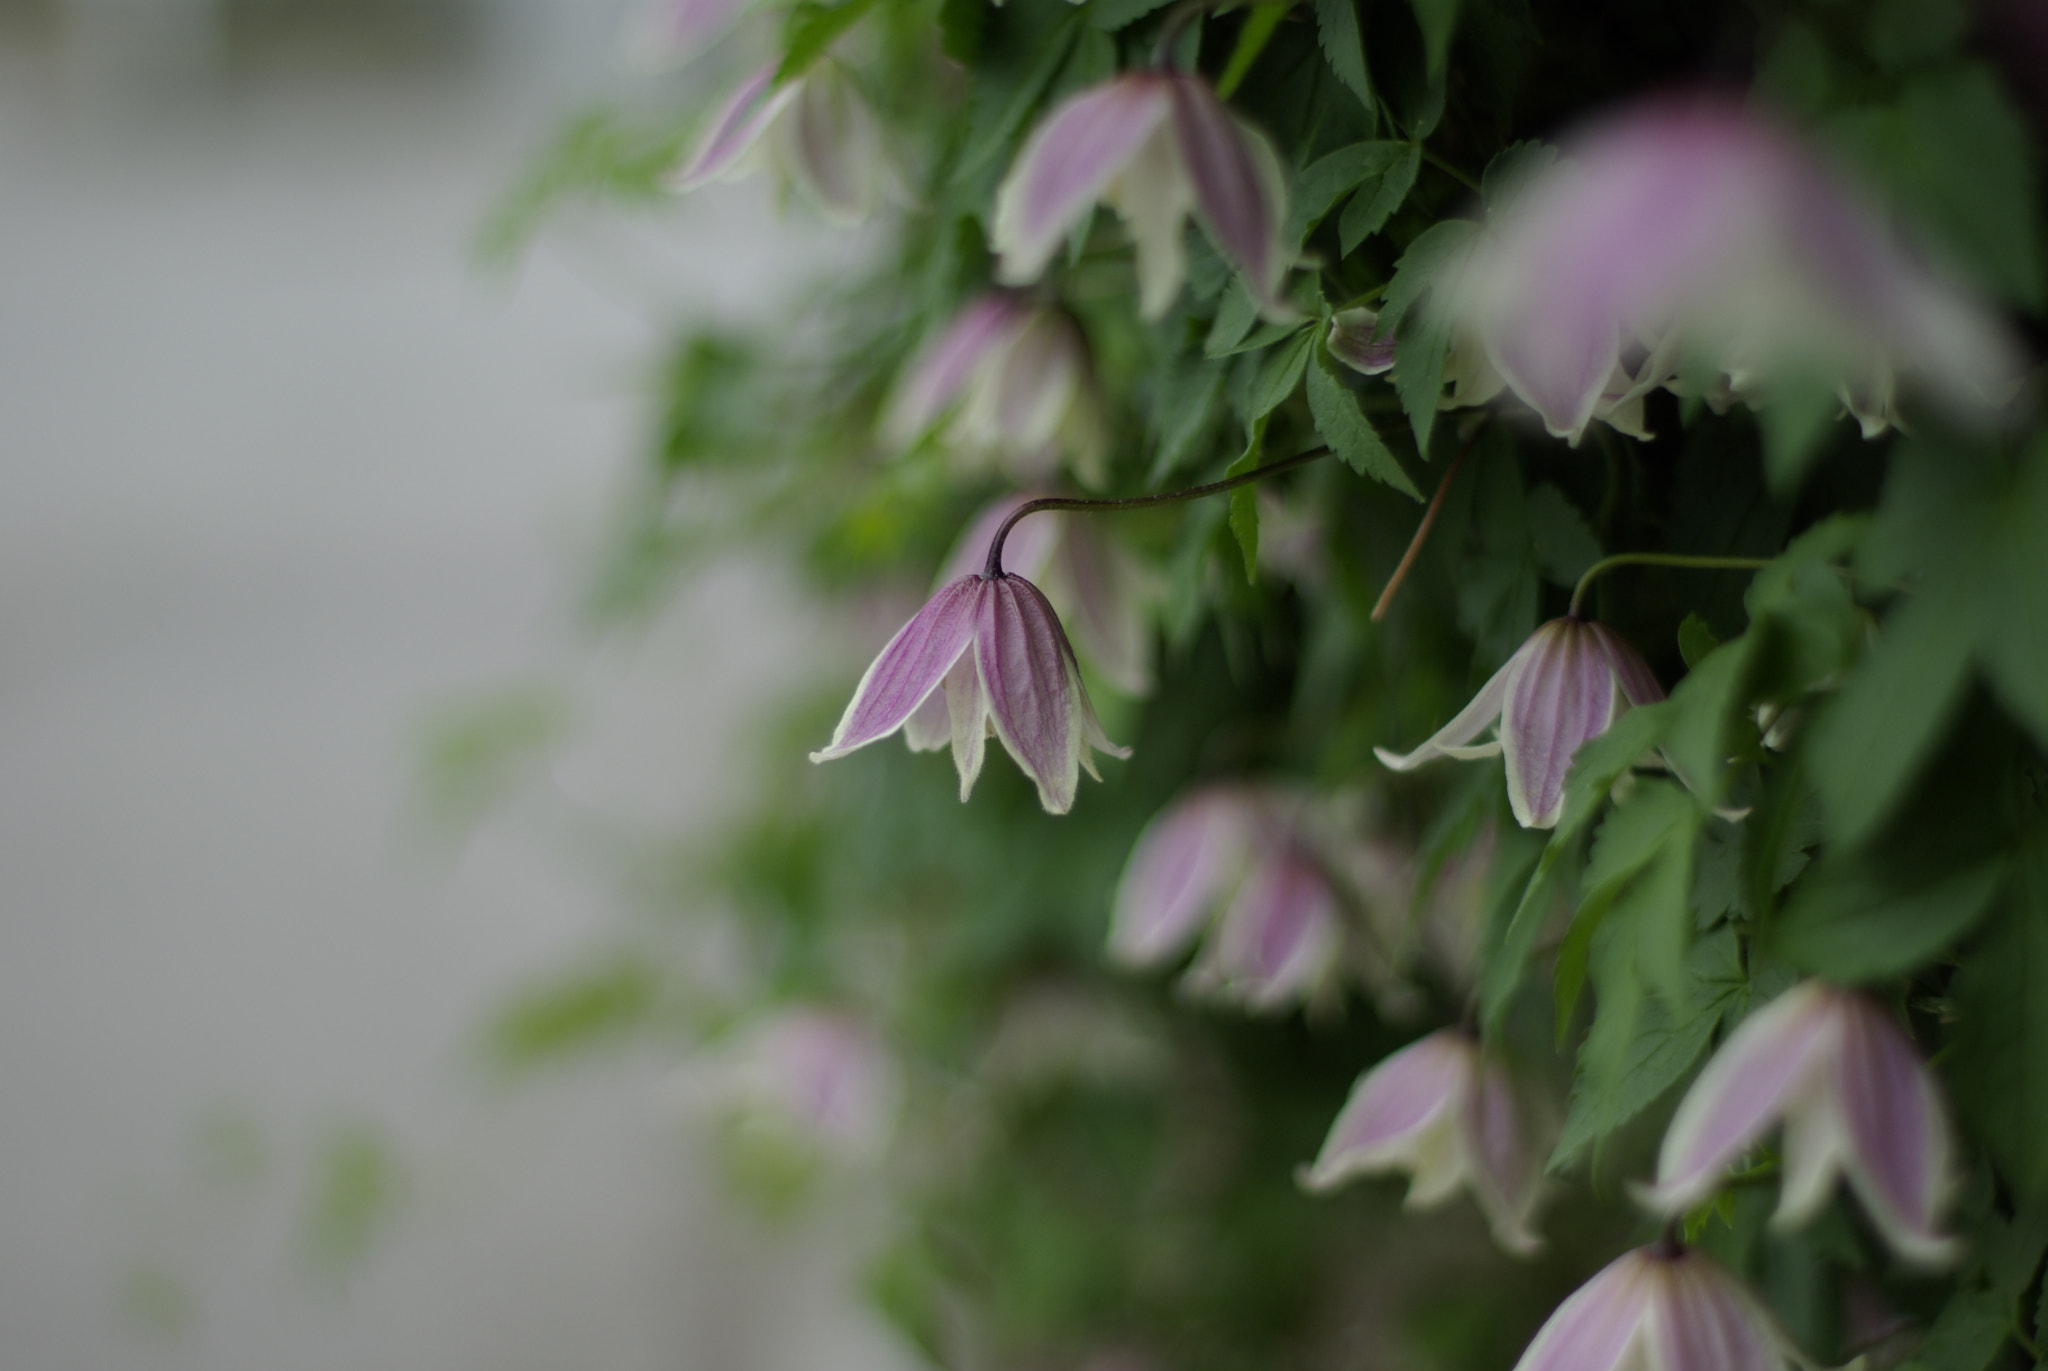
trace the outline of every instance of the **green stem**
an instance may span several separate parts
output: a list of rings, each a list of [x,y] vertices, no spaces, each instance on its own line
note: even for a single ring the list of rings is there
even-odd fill
[[[1010,514],[998,528],[992,539],[982,575],[983,580],[992,580],[1004,575],[1000,556],[1006,540],[1013,526],[1029,514],[1044,511],[1087,511],[1106,510],[1127,511],[1193,500],[1224,492],[1290,470],[1327,455],[1333,450],[1327,446],[1320,446],[1218,481],[1175,491],[1146,496],[1115,498],[1049,497],[1028,501]]]
[[[1756,570],[1769,565],[1768,559],[1719,556],[1702,556],[1654,553],[1621,553],[1599,560],[1580,578],[1574,590],[1568,611],[1569,617],[1578,618],[1586,594],[1592,582],[1608,570],[1625,565],[1644,565],[1699,569]]]
[[[1476,194],[1482,192],[1480,183],[1464,171],[1421,144],[1417,142],[1416,146],[1423,160],[1449,175]]]

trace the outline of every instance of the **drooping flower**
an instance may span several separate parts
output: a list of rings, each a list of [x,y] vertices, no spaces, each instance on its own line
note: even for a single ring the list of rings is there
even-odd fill
[[[1084,482],[1099,486],[1108,443],[1086,342],[1074,320],[1064,311],[1030,304],[1009,292],[989,292],[971,303],[921,352],[899,383],[883,418],[882,436],[891,446],[905,447],[951,418],[943,433],[950,444],[969,453],[992,453],[1012,476],[1030,482],[1050,476],[1065,453]]]
[[[1392,333],[1382,333],[1378,327],[1378,312],[1363,307],[1338,311],[1333,315],[1327,335],[1327,345],[1333,355],[1360,373],[1368,376],[1384,374],[1394,368],[1396,340]]]
[[[688,159],[665,179],[670,190],[683,194],[715,181],[735,179],[755,171],[762,153],[785,182],[794,185],[833,221],[851,225],[867,220],[885,194],[896,193],[896,178],[883,150],[879,125],[867,101],[845,69],[830,57],[817,60],[802,74],[777,86],[775,64],[762,68],[741,84],[713,119]]]
[[[1551,432],[1575,443],[1602,408],[1625,415],[1652,388],[1676,384],[1683,364],[1703,362],[1727,376],[1727,395],[1743,395],[1781,371],[1826,379],[1856,398],[1883,388],[1896,370],[1963,409],[1987,407],[2018,369],[2014,344],[1992,316],[1930,273],[1895,240],[1881,219],[1794,135],[1749,108],[1718,99],[1691,98],[1638,106],[1586,132],[1557,164],[1532,178],[1466,260],[1441,298],[1510,390],[1539,414]],[[1857,413],[1868,432],[1880,414],[1857,398]]]
[[[696,1102],[751,1132],[771,1135],[846,1161],[872,1160],[886,1146],[900,1104],[901,1082],[895,1060],[871,1026],[840,1010],[810,1004],[774,1010],[741,1028],[728,1042],[704,1059],[686,1082]]]
[[[992,731],[1036,786],[1045,810],[1062,815],[1072,807],[1081,769],[1100,780],[1089,747],[1123,758],[1130,752],[1107,739],[1088,699],[1071,646],[1055,612],[1040,591],[1022,576],[1004,573],[988,579],[974,573],[945,584],[889,642],[864,674],[827,748],[810,754],[814,763],[838,758],[909,725],[927,700],[943,690],[951,746],[965,802],[981,769],[987,737]]]
[[[1846,1179],[1879,1231],[1901,1258],[1934,1267],[1954,1260],[1957,1242],[1939,1231],[1941,1214],[1954,1188],[1953,1144],[1938,1087],[1893,1015],[1860,993],[1809,980],[1752,1014],[1721,1046],[1680,1104],[1663,1142],[1655,1185],[1638,1192],[1643,1201],[1662,1212],[1680,1214],[1714,1193],[1732,1163],[1782,1121],[1785,1178],[1775,1222],[1792,1227],[1811,1217],[1830,1198],[1838,1175]]]
[[[1793,1344],[1761,1301],[1707,1254],[1663,1244],[1632,1250],[1608,1265],[1558,1307],[1525,1350],[1514,1371],[1779,1371],[1788,1365],[1811,1369],[1816,1365]]]
[[[1661,701],[1665,694],[1639,653],[1611,627],[1567,616],[1541,625],[1480,690],[1470,704],[1424,744],[1403,756],[1376,747],[1381,763],[1403,772],[1445,755],[1466,761],[1503,754],[1512,813],[1524,828],[1554,828],[1562,811],[1565,780],[1572,757],[1584,743],[1606,731],[1625,709]],[[1494,742],[1474,743],[1497,720],[1500,734]]]
[[[1070,630],[1078,654],[1107,682],[1126,695],[1145,696],[1153,686],[1152,612],[1161,592],[1156,578],[1110,530],[1106,520],[1045,510],[1017,523],[1005,543],[1004,565],[1039,586]],[[1006,518],[1034,496],[1026,494],[995,501],[980,512],[950,552],[940,574],[941,583],[981,569],[990,541]],[[944,745],[944,721],[939,700],[926,705],[925,729],[915,720],[909,734],[913,747]]]
[[[1071,96],[1037,126],[998,191],[991,245],[1000,257],[999,276],[1012,285],[1037,280],[1079,219],[1102,200],[1121,214],[1136,245],[1141,314],[1156,319],[1172,304],[1185,278],[1183,222],[1193,212],[1223,255],[1237,266],[1260,306],[1274,317],[1292,314],[1277,293],[1290,261],[1279,232],[1285,217],[1285,180],[1279,160],[1263,136],[1238,121],[1200,78],[1172,73],[1130,72]]]
[[[1405,1171],[1412,1177],[1406,1203],[1412,1208],[1428,1208],[1447,1202],[1461,1185],[1470,1189],[1489,1221],[1496,1241],[1506,1250],[1525,1256],[1542,1245],[1529,1226],[1541,1191],[1542,1154],[1527,1109],[1505,1067],[1462,1030],[1446,1028],[1408,1045],[1362,1075],[1332,1126],[1314,1164],[1301,1172],[1300,1183],[1312,1192],[1328,1192],[1359,1176]]]
[[[1109,956],[1128,967],[1152,967],[1177,959],[1207,930],[1207,939],[1182,982],[1186,991],[1199,997],[1268,1012],[1311,997],[1336,972],[1343,949],[1342,903],[1324,863],[1309,849],[1300,825],[1302,798],[1266,788],[1228,785],[1199,789],[1155,816],[1133,849],[1114,899]]]

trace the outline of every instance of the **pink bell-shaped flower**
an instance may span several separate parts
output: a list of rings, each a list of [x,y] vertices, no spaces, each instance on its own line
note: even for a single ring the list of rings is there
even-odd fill
[[[1102,200],[1118,210],[1136,243],[1141,315],[1156,319],[1174,302],[1186,276],[1182,224],[1193,211],[1223,255],[1237,266],[1262,309],[1275,317],[1292,315],[1277,293],[1290,259],[1279,232],[1286,215],[1285,177],[1278,158],[1264,138],[1238,121],[1199,77],[1149,71],[1126,73],[1068,98],[1036,127],[998,191],[991,243],[1000,258],[999,277],[1011,285],[1037,280],[1080,218]]]
[[[775,65],[762,68],[742,83],[716,115],[688,159],[665,179],[670,190],[683,194],[715,181],[736,179],[756,169],[763,149],[769,164],[835,222],[850,225],[866,221],[884,196],[901,194],[882,146],[880,126],[864,95],[840,64],[827,56],[800,75],[777,86]]]
[[[1816,1365],[1795,1347],[1763,1304],[1710,1256],[1672,1244],[1633,1249],[1608,1265],[1558,1307],[1525,1350],[1514,1371],[1779,1371],[1789,1365],[1812,1369]]]
[[[793,1142],[808,1150],[851,1162],[873,1161],[884,1150],[893,1131],[903,1089],[897,1062],[871,1026],[840,1010],[810,1004],[775,1009],[744,1025],[731,1039],[689,1067],[683,1082],[690,1101],[751,1132]]]
[[[1775,1222],[1789,1227],[1810,1218],[1832,1194],[1837,1176],[1845,1177],[1880,1233],[1903,1259],[1927,1267],[1947,1264],[1957,1255],[1956,1240],[1939,1232],[1941,1213],[1955,1185],[1954,1146],[1937,1085],[1894,1016],[1863,994],[1810,979],[1754,1013],[1723,1043],[1680,1104],[1662,1144],[1655,1187],[1641,1188],[1639,1198],[1657,1210],[1676,1215],[1700,1203],[1720,1187],[1727,1167],[1782,1122],[1785,1177]]]
[[[1405,1171],[1412,1177],[1407,1202],[1411,1208],[1428,1208],[1449,1201],[1461,1185],[1471,1190],[1490,1223],[1496,1241],[1507,1251],[1526,1256],[1542,1246],[1529,1225],[1541,1191],[1542,1156],[1526,1109],[1503,1065],[1485,1055],[1468,1033],[1447,1028],[1408,1045],[1361,1076],[1332,1127],[1314,1164],[1301,1172],[1301,1185],[1314,1192],[1330,1191],[1361,1175]]]
[[[1858,397],[1888,387],[1892,371],[1905,372],[1958,408],[1987,408],[2019,372],[2016,346],[1992,315],[1939,280],[1898,244],[1883,221],[1793,134],[1744,105],[1713,98],[1669,98],[1627,110],[1590,130],[1507,205],[1442,297],[1509,389],[1538,413],[1551,433],[1576,443],[1601,409],[1625,415],[1647,390],[1674,383],[1687,356],[1723,371],[1737,396],[1781,368],[1828,379],[1849,393],[1868,432],[1880,412]]]
[[[1403,756],[1378,747],[1374,749],[1382,764],[1405,772],[1444,755],[1468,761],[1504,753],[1509,798],[1516,820],[1525,828],[1554,828],[1562,812],[1565,780],[1572,757],[1584,743],[1606,731],[1626,708],[1662,701],[1665,694],[1639,653],[1610,627],[1591,621],[1566,616],[1541,625],[1481,689],[1470,704],[1424,744]],[[1473,742],[1498,720],[1499,739],[1485,743]]]
[[[987,735],[993,731],[1036,787],[1045,810],[1062,815],[1073,806],[1080,769],[1099,779],[1089,747],[1120,757],[1130,753],[1107,739],[1089,701],[1068,639],[1046,597],[1024,577],[1003,572],[991,578],[972,573],[945,584],[884,648],[862,678],[827,748],[810,754],[815,763],[837,758],[904,728],[935,693],[943,690],[952,750],[965,802],[982,766]]]
[[[1097,396],[1090,353],[1077,325],[1065,311],[1030,304],[1008,292],[990,292],[969,303],[916,358],[897,387],[882,421],[882,438],[893,447],[906,447],[950,418],[943,432],[951,445],[969,452],[994,454],[1008,473],[1028,482],[1049,478],[1064,453],[1084,482],[1099,486],[1108,443]]]

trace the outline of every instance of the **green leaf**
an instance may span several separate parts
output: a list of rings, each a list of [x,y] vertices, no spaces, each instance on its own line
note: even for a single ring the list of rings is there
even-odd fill
[[[1310,354],[1316,342],[1317,329],[1314,325],[1298,326],[1292,337],[1274,348],[1263,360],[1247,392],[1245,417],[1248,423],[1262,419],[1292,394],[1300,382]]]
[[[779,85],[800,75],[856,22],[875,6],[878,0],[841,0],[836,4],[799,3],[789,13],[785,23],[783,38],[784,55],[775,75],[775,83]]]
[[[1311,163],[1296,177],[1283,239],[1299,245],[1345,193],[1371,179],[1376,187],[1389,168],[1411,156],[1413,150],[1407,143],[1367,141],[1340,148]]]
[[[1983,602],[1970,578],[1958,576],[1927,588],[1892,615],[1878,644],[1815,721],[1807,752],[1814,782],[1842,842],[1853,845],[1872,835],[1903,799],[1907,786],[1942,737],[1968,683]]]
[[[2037,851],[2027,859],[2009,886],[1997,918],[1963,960],[1949,988],[1955,1019],[1944,1056],[1957,1109],[1977,1137],[1982,1139],[2014,1192],[2030,1202],[2048,1197],[2048,1099],[2048,858]]]
[[[1315,365],[1307,369],[1307,400],[1317,429],[1339,457],[1358,474],[1377,480],[1419,501],[1424,498],[1358,406],[1357,398],[1342,379],[1338,364],[1325,347],[1315,347]]]
[[[1221,364],[1196,362],[1174,372],[1160,389],[1152,419],[1160,444],[1148,479],[1154,486],[1186,464],[1208,427],[1224,382],[1225,368]]]
[[[1411,422],[1419,452],[1426,458],[1442,387],[1443,362],[1450,342],[1450,326],[1439,310],[1414,308],[1446,269],[1462,256],[1478,226],[1469,220],[1452,219],[1435,224],[1414,238],[1398,263],[1380,315],[1381,329],[1396,329],[1396,389]]]
[[[1566,587],[1574,586],[1583,573],[1600,557],[1600,546],[1583,516],[1555,486],[1546,483],[1538,486],[1528,494],[1525,511],[1538,568],[1554,583]]]
[[[1986,674],[2001,703],[2032,733],[2038,744],[2048,749],[2048,594],[2048,502],[2048,440],[2040,440],[2027,452],[2012,496],[1998,502],[1987,577],[1989,603],[1978,646]]]
[[[1915,193],[1907,203],[1953,246],[1970,272],[2019,304],[2038,310],[2043,304],[2042,226],[2035,164],[2025,122],[2006,95],[1995,73],[1975,62],[1931,74],[1910,85],[1897,113],[1896,138],[1887,149],[1896,168]]]
[[[1424,40],[1427,70],[1432,78],[1442,75],[1446,69],[1452,41],[1456,31],[1462,0],[1410,0]]]
[[[1833,430],[1842,405],[1832,386],[1815,377],[1794,374],[1783,376],[1768,385],[1756,408],[1757,420],[1762,432],[1766,474],[1771,488],[1782,495],[1794,491],[1824,447],[1824,441]]]
[[[1113,32],[1119,30],[1165,6],[1171,0],[1092,0],[1085,10],[1086,21],[1098,30]]]
[[[1721,644],[1710,627],[1695,613],[1688,613],[1678,629],[1677,640],[1681,656],[1688,668],[1694,667]]]
[[[977,64],[992,8],[989,0],[942,0],[939,13],[940,46],[943,53],[954,61],[970,67]]]
[[[1895,890],[1866,864],[1822,865],[1803,880],[1785,907],[1774,930],[1771,950],[1794,966],[1842,982],[1879,981],[1910,972],[1972,931],[1989,911],[2005,870],[2003,862],[1978,863],[1921,889]]]
[[[1588,965],[1591,942],[1608,917],[1625,918],[1635,923],[1638,947],[1645,953],[1644,967],[1667,1002],[1675,1003],[1681,994],[1680,971],[1690,929],[1693,849],[1701,820],[1700,808],[1684,791],[1668,782],[1647,779],[1633,787],[1609,812],[1597,835],[1581,883],[1586,892],[1560,948],[1556,981],[1557,1028],[1561,1039],[1572,1017]]]
[[[1369,114],[1376,111],[1376,103],[1366,64],[1361,34],[1354,0],[1316,0],[1315,7],[1320,47],[1338,79],[1357,96]]]
[[[1421,162],[1419,146],[1411,144],[1388,144],[1403,148],[1402,153],[1380,170],[1364,178],[1357,192],[1347,204],[1339,224],[1341,249],[1346,256],[1367,238],[1380,231],[1388,219],[1405,201],[1415,182]]]
[[[1496,213],[1509,203],[1532,178],[1554,165],[1559,154],[1555,147],[1532,140],[1515,143],[1504,149],[1489,162],[1481,176],[1481,197],[1488,214]]]
[[[1902,1371],[1984,1371],[2004,1345],[2011,1325],[2004,1301],[1995,1291],[1982,1288],[1960,1290],[1942,1310],[1913,1358]]]
[[[1256,583],[1259,542],[1259,516],[1256,498],[1256,483],[1249,483],[1230,492],[1228,523],[1242,553],[1248,582]],[[1263,414],[1253,422],[1245,451],[1225,469],[1225,478],[1239,475],[1258,467],[1263,459],[1264,442],[1268,419]]]
[[[1233,276],[1221,299],[1203,348],[1204,355],[1212,360],[1237,353],[1258,319],[1258,306],[1240,277]]]
[[[1216,82],[1216,93],[1219,98],[1228,99],[1233,95],[1254,63],[1264,50],[1290,7],[1291,0],[1283,0],[1279,3],[1265,3],[1252,6],[1240,29],[1238,40],[1223,72]]]
[[[970,178],[1008,146],[1065,62],[1081,28],[1077,16],[1065,16],[1000,107],[967,146],[953,175],[956,184]]]

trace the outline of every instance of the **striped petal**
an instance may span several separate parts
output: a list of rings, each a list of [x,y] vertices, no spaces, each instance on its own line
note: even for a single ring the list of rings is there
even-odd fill
[[[1664,691],[1646,662],[1627,639],[1605,624],[1589,621],[1584,626],[1592,635],[1607,663],[1616,683],[1630,707],[1639,707],[1659,702],[1666,698]]]
[[[850,78],[835,62],[823,59],[793,84],[798,94],[789,116],[774,125],[777,152],[789,177],[830,220],[848,227],[865,221],[874,211],[883,177],[881,135],[872,110]]]
[[[810,754],[814,763],[834,759],[886,736],[905,725],[967,649],[974,636],[977,612],[987,598],[985,583],[969,575],[942,587],[924,607],[892,638],[865,673],[827,748]]]
[[[1939,1232],[1939,1217],[1954,1187],[1953,1144],[1945,1112],[1932,1078],[1900,1026],[1887,1011],[1859,994],[1837,991],[1841,1019],[1840,1054],[1832,1073],[1833,1089],[1846,1135],[1845,1171],[1879,1231],[1899,1255],[1921,1266],[1942,1266],[1953,1261],[1959,1249],[1955,1240]]]
[[[1276,1010],[1307,996],[1323,978],[1340,948],[1340,927],[1336,898],[1321,870],[1299,853],[1285,847],[1254,866],[1225,912],[1202,957],[1185,979],[1189,992],[1241,1003],[1254,1010]]]
[[[1007,574],[989,582],[977,615],[973,641],[982,692],[997,737],[1036,785],[1045,810],[1060,815],[1071,809],[1082,765],[1095,770],[1083,751],[1091,745],[1116,755],[1128,755],[1105,738],[1085,694],[1071,648],[1051,606],[1040,591],[1023,577]]]
[[[666,179],[669,189],[678,193],[688,192],[717,179],[742,172],[742,160],[799,93],[796,82],[775,89],[776,64],[762,68],[741,84],[714,118],[688,160]]]
[[[1384,748],[1374,748],[1375,754],[1383,765],[1397,771],[1408,771],[1441,757],[1449,756],[1462,760],[1475,760],[1501,752],[1501,743],[1471,745],[1471,740],[1481,735],[1501,717],[1509,686],[1535,643],[1533,639],[1516,652],[1482,687],[1472,701],[1441,730],[1416,749],[1406,754],[1395,754]]]
[[[1150,321],[1161,317],[1171,307],[1185,281],[1186,267],[1184,232],[1186,216],[1194,209],[1194,194],[1169,129],[1162,125],[1148,138],[1104,192],[1104,198],[1122,217],[1134,245],[1140,297],[1139,316]]]
[[[1585,742],[1607,729],[1615,714],[1615,677],[1593,635],[1579,622],[1563,618],[1540,627],[1518,655],[1523,663],[1506,690],[1501,729],[1510,806],[1523,828],[1554,828],[1562,809],[1565,781],[1572,757]]]
[[[1164,77],[1135,72],[1081,92],[1061,104],[1034,131],[998,191],[991,245],[1000,259],[999,277],[1008,284],[1025,284],[1037,279],[1076,219],[1089,209],[1167,117],[1172,99]]]
[[[1326,342],[1333,356],[1363,375],[1380,375],[1392,370],[1395,359],[1395,338],[1391,335],[1378,332],[1378,313],[1369,309],[1355,308],[1336,312],[1332,318]]]
[[[893,394],[881,429],[886,442],[904,447],[926,433],[959,398],[967,382],[988,355],[1006,341],[1026,311],[1020,301],[1009,293],[993,292],[980,296],[954,316],[945,329],[920,352]]]
[[[1164,810],[1149,823],[1131,852],[1115,894],[1108,948],[1111,959],[1130,967],[1146,967],[1172,960],[1185,951],[1244,862],[1255,822],[1240,791],[1219,787],[1199,791]]]
[[[1507,1070],[1496,1060],[1482,1060],[1459,1115],[1459,1138],[1470,1188],[1488,1218],[1494,1238],[1505,1250],[1520,1255],[1531,1255],[1543,1245],[1529,1225],[1542,1189],[1539,1151],[1529,1129],[1529,1119]]]
[[[1241,269],[1255,297],[1270,313],[1290,313],[1276,292],[1289,263],[1278,233],[1285,216],[1285,182],[1277,158],[1260,135],[1241,124],[1201,80],[1181,76],[1172,82],[1174,140],[1185,175],[1193,190],[1195,208],[1220,250]]]
[[[1787,1360],[1770,1317],[1732,1276],[1702,1253],[1686,1252],[1672,1257],[1648,1256],[1655,1292],[1651,1325],[1657,1348],[1656,1364],[1664,1371],[1778,1371]]]
[[[1540,1329],[1515,1366],[1518,1371],[1671,1371],[1651,1359],[1644,1344],[1659,1284],[1652,1263],[1658,1260],[1644,1249],[1636,1249],[1610,1263],[1560,1305]]]
[[[1301,1174],[1301,1183],[1311,1191],[1329,1191],[1358,1176],[1404,1169],[1416,1178],[1410,1196],[1447,1193],[1459,1177],[1453,1174],[1447,1186],[1438,1173],[1461,1168],[1455,1133],[1478,1064],[1476,1046],[1463,1033],[1445,1029],[1400,1049],[1360,1077],[1333,1125],[1314,1164]]]

